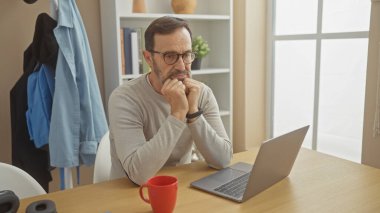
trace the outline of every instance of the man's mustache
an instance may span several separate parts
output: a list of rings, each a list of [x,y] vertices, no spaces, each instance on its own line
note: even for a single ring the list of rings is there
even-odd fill
[[[184,70],[175,70],[171,72],[170,73],[166,78],[165,78],[163,82],[164,82],[168,79],[172,79],[176,78],[177,75],[190,75],[190,71]],[[178,79],[182,81],[185,79]]]
[[[171,73],[169,77],[172,78],[176,77],[178,75],[186,75],[190,74],[190,72],[186,70],[176,70],[172,73]]]

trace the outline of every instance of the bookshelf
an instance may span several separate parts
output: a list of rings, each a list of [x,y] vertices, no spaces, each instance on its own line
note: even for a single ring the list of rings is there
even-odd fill
[[[121,39],[120,28],[141,28],[143,34],[147,26],[155,19],[166,15],[179,17],[188,21],[194,37],[200,34],[208,43],[211,51],[206,57],[202,59],[202,69],[192,71],[193,78],[207,84],[212,90],[218,102],[222,119],[225,127],[230,138],[232,139],[232,85],[232,49],[232,7],[233,3],[232,0],[198,0],[196,9],[194,14],[174,14],[171,7],[171,0],[145,0],[146,8],[147,13],[132,13],[132,0],[100,0],[102,34],[105,89],[106,101],[114,89],[125,81],[136,78],[140,74],[124,74],[122,67],[121,53],[122,49],[120,39]]]

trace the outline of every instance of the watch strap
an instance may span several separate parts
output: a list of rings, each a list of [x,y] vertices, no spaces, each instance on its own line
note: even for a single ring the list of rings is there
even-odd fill
[[[194,113],[188,114],[186,114],[186,118],[188,119],[192,119],[197,117],[201,115],[202,113],[203,115],[203,110],[200,108],[198,108],[198,111]]]

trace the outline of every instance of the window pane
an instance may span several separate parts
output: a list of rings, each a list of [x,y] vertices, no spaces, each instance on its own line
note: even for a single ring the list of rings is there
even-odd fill
[[[275,46],[276,52],[275,50],[274,97],[274,107],[273,122],[274,120],[273,135],[276,136],[306,125],[311,125],[313,120],[314,91],[315,65],[315,51],[316,45],[315,41],[307,40],[303,40],[301,41],[276,41]],[[312,126],[311,126],[303,144],[306,147],[311,148]]]
[[[369,0],[323,0],[322,31],[323,33],[340,32],[365,31],[369,31],[371,1]]]
[[[361,154],[364,107],[367,55],[368,39],[341,39],[339,40],[322,40],[321,63],[319,111],[318,132],[318,142],[317,150],[350,160],[360,162]]]
[[[318,4],[318,0],[277,0],[275,4],[275,27],[274,31],[276,35],[301,34],[316,33],[317,27],[317,18]]]

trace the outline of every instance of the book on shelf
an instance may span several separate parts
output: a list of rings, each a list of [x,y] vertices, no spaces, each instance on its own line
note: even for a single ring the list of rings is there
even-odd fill
[[[139,49],[137,33],[136,31],[132,32],[131,33],[131,43],[132,61],[132,74],[134,75],[138,75],[139,73]]]
[[[144,35],[145,29],[141,29],[141,37],[140,35],[141,42],[140,40],[141,47],[140,51],[141,57],[141,66],[140,73],[143,74],[148,73],[150,70],[150,68],[144,57],[143,52],[145,49],[145,40]]]
[[[145,73],[149,71],[149,67],[145,60],[143,56],[144,43],[143,28],[139,28],[123,27],[123,43],[122,47],[124,48],[124,63],[125,68],[123,74],[132,75],[136,75]]]
[[[139,54],[137,55],[138,59],[138,74],[143,74],[149,72],[150,69],[148,64],[146,62],[143,55],[143,52],[145,48],[145,43],[144,34],[145,30],[142,28],[133,28],[137,35],[137,42],[138,48],[135,48],[138,50],[133,50],[131,51],[135,51],[134,55]],[[137,75],[137,70],[135,70],[135,71]]]
[[[124,52],[125,68],[125,72],[124,72],[126,75],[131,74],[133,69],[132,66],[132,55],[131,38],[131,32],[133,32],[133,29],[126,27],[124,29],[123,27],[124,37]]]
[[[125,55],[124,40],[124,31],[121,27],[120,30],[120,38],[121,46],[120,44],[121,50],[121,74],[124,75],[126,74],[125,61]]]

